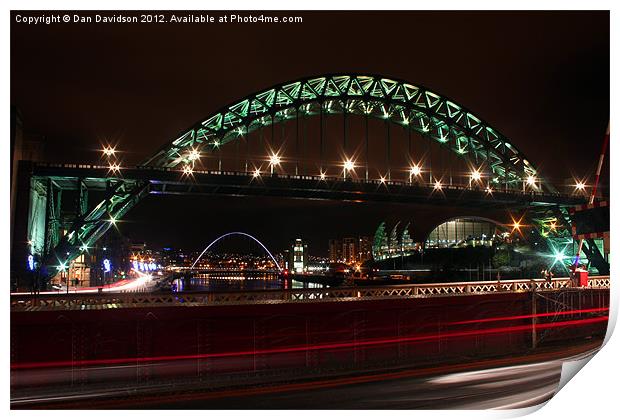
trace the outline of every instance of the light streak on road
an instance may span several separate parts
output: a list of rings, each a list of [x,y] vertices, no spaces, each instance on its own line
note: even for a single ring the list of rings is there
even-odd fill
[[[460,325],[478,323],[505,321],[536,318],[547,317],[563,316],[596,312],[605,312],[609,311],[609,307],[601,307],[595,308],[577,310],[563,311],[521,315],[516,316],[494,317],[461,321],[449,322],[443,325]]]
[[[142,407],[187,408],[226,408],[353,409],[484,409],[519,408],[539,404],[551,398],[557,390],[564,361],[583,359],[596,352],[599,347],[589,344],[571,349],[561,348],[543,353],[517,356],[494,360],[484,360],[431,367],[408,368],[394,372],[363,373],[345,377],[316,379],[298,382],[224,389],[202,390],[191,385],[174,393],[170,393],[170,385],[149,385],[140,392],[136,399],[127,398],[128,390],[122,386],[115,388],[109,387],[68,391],[56,388],[48,391],[43,390],[23,396],[12,396],[11,405],[15,408],[43,407],[62,408],[96,408]],[[134,369],[135,365],[127,364],[123,368]]]
[[[107,365],[130,363],[158,362],[167,361],[233,357],[291,353],[318,350],[335,350],[359,347],[366,347],[438,340],[444,340],[450,338],[455,338],[514,332],[531,330],[531,324],[514,326],[449,332],[411,336],[329,343],[310,345],[230,352],[181,355],[100,359],[65,361],[13,363],[10,369],[30,369],[56,367]],[[543,323],[536,324],[537,331],[572,326],[585,325],[604,322],[608,322],[608,315],[584,319]]]
[[[104,292],[102,293],[115,292],[140,291],[147,287],[152,280],[152,276],[134,269],[138,275],[138,277],[134,279],[128,279],[119,281],[108,285],[95,287],[73,287],[68,290],[64,288],[52,291],[43,291],[38,293],[37,295],[55,295],[72,294],[95,293]],[[13,292],[10,296],[28,296],[32,297],[37,296],[30,292]]]

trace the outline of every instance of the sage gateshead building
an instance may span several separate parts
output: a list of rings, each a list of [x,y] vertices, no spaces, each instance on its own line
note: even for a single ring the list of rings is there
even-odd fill
[[[377,229],[373,241],[372,250],[373,260],[379,261],[391,258],[410,256],[421,249],[421,245],[413,241],[410,234],[409,229],[410,224],[408,222],[401,231],[399,228],[400,222],[396,223],[389,234],[387,232],[385,222],[382,222]]]
[[[492,246],[494,241],[507,234],[505,227],[498,223],[490,219],[477,217],[459,217],[447,221],[437,226],[428,236],[425,242],[425,248],[445,248],[475,246]]]

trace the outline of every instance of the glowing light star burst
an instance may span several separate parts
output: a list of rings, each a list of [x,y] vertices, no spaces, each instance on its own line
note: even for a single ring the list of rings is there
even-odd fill
[[[257,178],[260,177],[261,174],[259,169],[255,169],[252,174],[253,178]]]
[[[117,221],[117,219],[115,217],[111,216],[109,220],[109,223],[112,225],[116,225]]]
[[[434,184],[434,189],[437,190],[442,190],[442,183],[438,180],[436,180]]]
[[[524,216],[520,216],[522,217],[517,220],[515,218],[511,216],[512,222],[513,222],[511,226],[512,226],[512,232],[514,233],[515,231],[521,234],[521,227],[523,227],[522,220]]]
[[[281,157],[276,153],[272,153],[269,158],[269,161],[271,166],[275,166],[280,165],[281,161]]]
[[[575,185],[576,190],[583,191],[585,191],[586,186],[584,182],[580,181],[577,181],[577,183]]]
[[[198,150],[196,149],[192,149],[189,153],[188,158],[190,161],[194,161],[198,159],[200,159],[200,154]]]
[[[421,173],[421,168],[418,166],[420,165],[415,165],[410,168],[410,175],[415,176],[419,176]]]
[[[103,154],[108,157],[114,156],[116,152],[115,148],[111,146],[105,146],[103,150]]]
[[[120,165],[117,163],[111,163],[109,166],[109,171],[113,173],[117,173],[120,172]]]
[[[527,184],[532,185],[530,186],[535,186],[536,184],[536,179],[533,175],[529,175],[526,180]]]
[[[187,176],[189,176],[193,175],[193,169],[192,167],[188,165],[183,168],[183,174]]]
[[[477,170],[473,170],[471,174],[471,178],[476,181],[479,181],[481,178],[481,173]]]
[[[565,253],[566,247],[563,248],[565,249],[560,250],[552,249],[553,253],[551,256],[553,258],[553,262],[552,266],[559,262],[561,263],[567,258],[568,258]]]
[[[323,172],[320,173],[320,178],[321,180],[325,180],[326,178],[326,174]]]
[[[350,159],[345,159],[343,166],[346,171],[352,171],[355,167],[355,163]]]

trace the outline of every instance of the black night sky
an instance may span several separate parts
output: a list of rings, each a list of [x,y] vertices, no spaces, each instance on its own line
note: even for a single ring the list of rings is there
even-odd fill
[[[582,177],[593,173],[609,118],[609,12],[278,12],[274,15],[303,15],[304,23],[287,25],[267,24],[114,24],[26,25],[15,22],[15,15],[41,15],[37,12],[11,12],[11,103],[22,111],[26,133],[45,136],[45,161],[98,162],[103,142],[119,143],[124,165],[140,163],[188,127],[223,106],[280,82],[329,73],[363,73],[378,74],[419,84],[455,100],[498,128],[550,179],[562,182],[573,174]],[[312,254],[326,254],[328,238],[354,234],[372,234],[379,220],[411,219],[423,224],[426,209],[415,212],[405,206],[227,197],[149,197],[128,214],[121,233],[154,246],[170,245],[197,248],[227,230],[242,230],[267,239],[269,248],[281,250],[293,236],[307,238]],[[608,164],[602,182],[608,184]]]

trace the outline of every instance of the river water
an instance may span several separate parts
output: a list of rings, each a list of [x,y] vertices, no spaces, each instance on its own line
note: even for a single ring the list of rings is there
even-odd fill
[[[293,279],[283,279],[272,273],[255,273],[251,274],[231,273],[219,273],[215,274],[201,274],[189,280],[178,279],[173,282],[173,288],[180,292],[210,292],[233,291],[244,291],[267,290],[311,288],[320,288],[327,287],[322,284],[311,282],[304,282]]]

